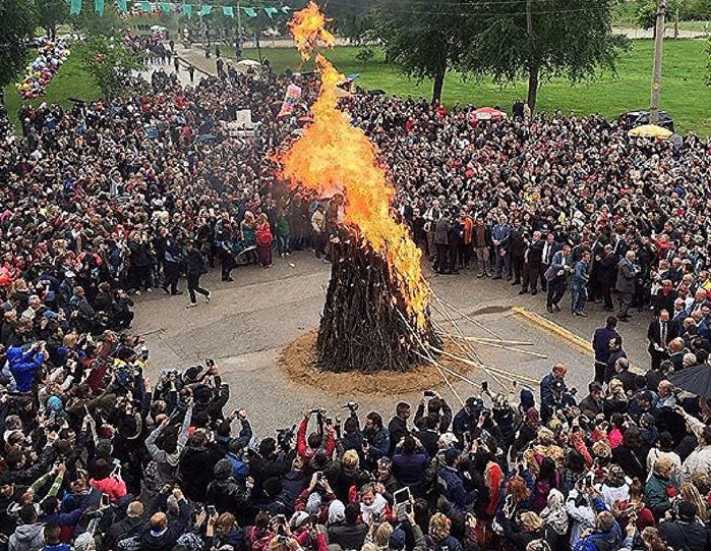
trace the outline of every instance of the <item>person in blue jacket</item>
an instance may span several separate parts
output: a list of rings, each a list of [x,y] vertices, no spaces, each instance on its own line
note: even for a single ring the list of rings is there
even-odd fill
[[[23,347],[18,346],[8,348],[6,355],[10,371],[15,381],[18,392],[29,392],[32,388],[36,372],[44,363],[48,356],[44,341],[39,341],[23,352]]]

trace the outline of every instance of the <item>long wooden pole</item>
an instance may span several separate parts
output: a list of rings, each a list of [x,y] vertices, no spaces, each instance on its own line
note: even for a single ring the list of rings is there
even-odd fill
[[[651,87],[650,120],[650,124],[658,124],[661,93],[662,77],[662,67],[663,45],[665,30],[666,0],[658,0],[658,6],[656,20],[655,43],[653,71]]]

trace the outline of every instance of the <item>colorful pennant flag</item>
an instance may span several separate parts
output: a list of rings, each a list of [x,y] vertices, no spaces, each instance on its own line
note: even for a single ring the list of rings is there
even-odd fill
[[[82,0],[71,0],[70,5],[70,15],[79,15],[81,11],[82,7]]]
[[[105,8],[105,4],[104,0],[94,0],[94,6],[95,12],[99,14],[101,16],[103,16]]]
[[[140,3],[142,11],[148,13],[152,11],[152,7],[150,2],[146,1],[145,1],[140,2]]]
[[[223,6],[223,14],[224,16],[234,18],[235,14],[234,13],[234,8],[231,6]]]
[[[192,4],[182,4],[182,8],[181,11],[182,15],[186,16],[190,18],[192,15]]]
[[[166,2],[162,2],[160,5],[161,10],[164,14],[169,15],[171,12],[172,5],[170,3]]]
[[[270,20],[276,12],[277,14],[277,8],[271,7],[264,7],[264,9],[265,13],[269,16]]]
[[[242,7],[242,9],[247,16],[253,18],[257,17],[257,13],[255,9],[252,7]]]
[[[200,16],[203,16],[210,15],[212,11],[212,6],[210,5],[203,4],[199,13]]]
[[[117,0],[117,4],[119,11],[123,13],[127,13],[127,0]]]
[[[283,6],[281,9],[281,10],[284,14],[288,14],[291,9],[289,6]]]

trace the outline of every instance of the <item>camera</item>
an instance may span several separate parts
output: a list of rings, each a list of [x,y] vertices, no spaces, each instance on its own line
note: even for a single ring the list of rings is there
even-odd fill
[[[431,390],[425,390],[423,393],[424,397],[426,397],[431,398],[436,396],[435,392]]]
[[[295,436],[296,426],[294,424],[291,428],[277,429],[277,442],[282,450],[287,451],[291,449],[293,440]]]
[[[358,403],[354,401],[350,401],[345,404],[344,404],[343,408],[346,408],[353,412],[357,411],[359,407]]]

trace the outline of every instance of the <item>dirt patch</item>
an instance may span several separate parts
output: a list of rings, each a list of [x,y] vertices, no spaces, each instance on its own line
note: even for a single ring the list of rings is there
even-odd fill
[[[351,395],[355,392],[366,394],[391,395],[419,391],[439,387],[445,384],[438,369],[429,363],[414,367],[406,372],[382,372],[371,374],[350,372],[338,373],[320,370],[316,365],[316,349],[317,331],[313,330],[297,338],[283,349],[279,359],[279,364],[291,381],[297,384],[305,385],[338,395]],[[477,381],[476,369],[457,361],[440,357],[440,363],[448,368]],[[445,341],[445,350],[454,353],[461,353],[454,343]],[[450,381],[456,383],[456,377],[447,374]]]

